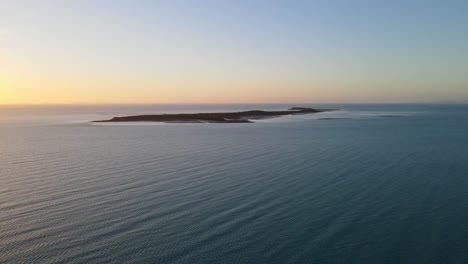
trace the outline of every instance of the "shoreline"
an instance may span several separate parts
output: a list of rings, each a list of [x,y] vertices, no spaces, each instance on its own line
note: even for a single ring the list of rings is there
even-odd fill
[[[210,113],[177,114],[142,115],[117,117],[107,120],[90,121],[96,123],[121,122],[153,122],[176,123],[253,123],[253,120],[258,120],[268,118],[272,118],[289,115],[310,114],[336,110],[337,109],[318,109],[303,107],[292,107],[287,110],[279,111],[272,111],[254,110],[238,112]]]

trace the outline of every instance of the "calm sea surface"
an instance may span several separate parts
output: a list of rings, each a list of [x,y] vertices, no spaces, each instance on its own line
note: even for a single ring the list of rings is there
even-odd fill
[[[253,124],[154,124],[148,123],[95,125],[86,121],[130,114],[265,109],[282,109],[288,106],[180,106],[34,107],[0,107],[0,263],[319,263],[425,263],[468,263],[468,105],[338,105],[341,111],[264,120]],[[349,118],[321,120],[319,118]]]

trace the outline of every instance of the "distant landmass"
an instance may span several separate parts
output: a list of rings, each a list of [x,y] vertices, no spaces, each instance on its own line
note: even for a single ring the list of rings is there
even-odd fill
[[[155,122],[178,123],[251,123],[255,120],[291,115],[310,114],[336,110],[337,109],[318,109],[303,107],[294,107],[283,111],[272,111],[254,110],[239,112],[213,113],[174,114],[146,115],[127,116],[121,117],[115,117],[109,120],[91,121],[100,123],[107,122]]]
[[[435,102],[431,102],[434,104],[468,104],[468,101],[433,101]]]

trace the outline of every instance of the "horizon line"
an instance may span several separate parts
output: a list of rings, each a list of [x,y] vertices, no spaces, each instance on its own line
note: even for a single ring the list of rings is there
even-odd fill
[[[36,107],[45,106],[154,106],[159,105],[168,106],[172,105],[176,106],[185,105],[311,105],[315,104],[319,105],[328,104],[371,104],[379,104],[383,105],[396,104],[468,104],[468,101],[432,101],[422,102],[417,102],[273,102],[269,103],[265,102],[247,102],[225,103],[158,103],[12,103],[4,104],[0,103],[0,107],[15,107],[38,106]]]

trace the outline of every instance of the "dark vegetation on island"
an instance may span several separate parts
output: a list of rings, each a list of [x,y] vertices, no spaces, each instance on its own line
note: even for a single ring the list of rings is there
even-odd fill
[[[146,115],[115,117],[109,120],[93,121],[94,122],[156,122],[179,123],[252,123],[253,120],[263,119],[289,115],[308,114],[318,113],[327,111],[331,111],[334,109],[318,109],[302,107],[294,107],[283,111],[269,111],[255,110],[239,112],[213,113],[174,114]]]

